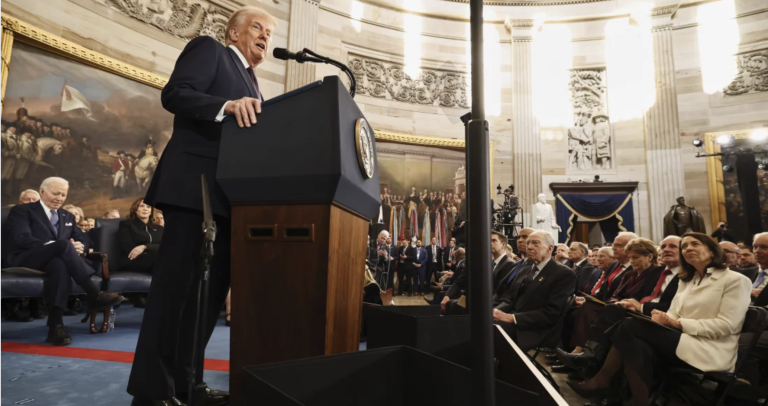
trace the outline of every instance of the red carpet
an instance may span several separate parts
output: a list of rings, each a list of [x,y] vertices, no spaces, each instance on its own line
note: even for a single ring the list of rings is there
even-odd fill
[[[72,347],[58,347],[47,345],[30,344],[2,341],[1,348],[3,352],[8,352],[50,356],[103,361],[129,363],[133,363],[134,353],[130,352],[80,348]],[[205,370],[229,372],[230,364],[228,360],[210,359],[205,359],[204,366]]]

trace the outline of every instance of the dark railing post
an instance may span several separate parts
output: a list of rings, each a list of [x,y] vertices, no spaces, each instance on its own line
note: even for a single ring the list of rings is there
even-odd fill
[[[491,263],[490,237],[491,227],[491,218],[489,144],[489,123],[485,120],[484,103],[483,29],[483,0],[470,0],[472,90],[472,118],[466,129],[468,226],[467,233],[467,264],[469,273],[470,306],[471,322],[472,388],[471,392],[474,405],[495,406],[495,382],[493,357]]]

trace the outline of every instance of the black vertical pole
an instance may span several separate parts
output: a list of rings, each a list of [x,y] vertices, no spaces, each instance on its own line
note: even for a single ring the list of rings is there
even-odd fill
[[[469,274],[472,356],[472,393],[473,404],[488,406],[495,406],[495,384],[493,356],[491,266],[490,231],[491,233],[489,154],[489,125],[485,119],[484,104],[483,29],[483,0],[470,0],[472,88],[472,119],[466,128],[468,203],[467,257]]]

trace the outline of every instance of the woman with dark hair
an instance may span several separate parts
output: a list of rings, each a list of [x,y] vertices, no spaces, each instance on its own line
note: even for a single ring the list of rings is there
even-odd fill
[[[621,322],[610,335],[612,346],[604,364],[595,377],[581,383],[567,382],[579,394],[586,397],[608,394],[612,378],[623,368],[636,405],[648,406],[650,390],[654,382],[654,368],[660,364],[669,365],[688,365],[705,372],[733,370],[736,362],[739,336],[750,301],[751,284],[748,278],[727,268],[724,251],[711,237],[701,233],[690,232],[683,235],[680,248],[681,267],[678,276],[680,280],[677,292],[667,313],[653,310],[652,319],[656,324],[646,321],[628,318]]]
[[[129,271],[151,273],[158,258],[158,250],[163,234],[164,228],[150,221],[154,209],[143,202],[143,198],[139,198],[132,204],[128,218],[120,223],[118,236],[122,252],[124,256],[118,269],[120,271]]]

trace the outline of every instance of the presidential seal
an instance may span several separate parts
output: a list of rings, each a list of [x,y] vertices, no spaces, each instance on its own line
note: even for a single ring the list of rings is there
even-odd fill
[[[356,121],[355,130],[355,140],[359,166],[365,179],[369,179],[373,177],[375,168],[374,155],[374,132],[368,123],[364,118],[361,118]]]

